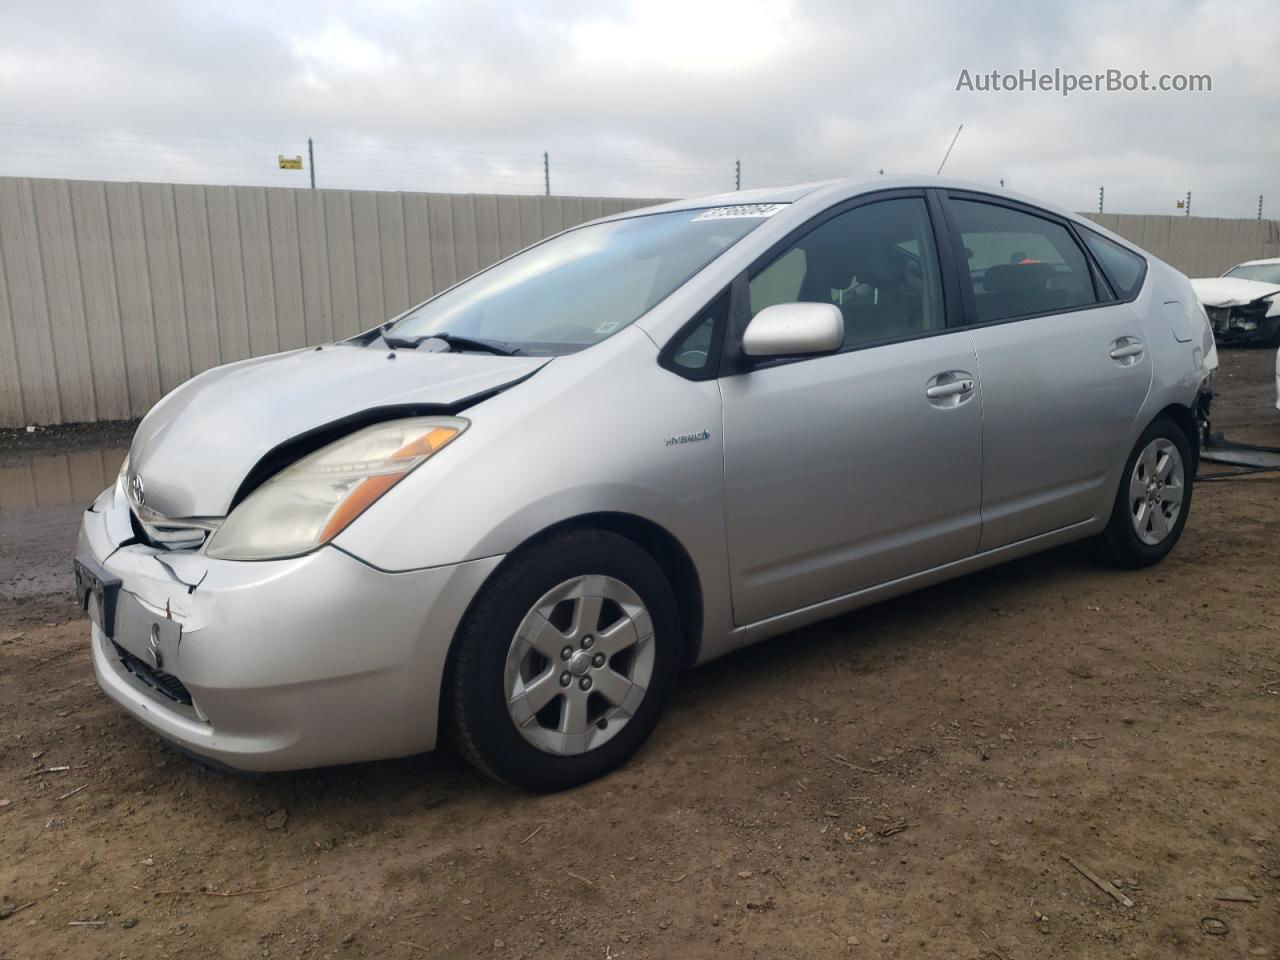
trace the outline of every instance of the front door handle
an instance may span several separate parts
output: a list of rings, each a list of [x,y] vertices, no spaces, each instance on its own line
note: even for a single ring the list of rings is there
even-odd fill
[[[1141,341],[1133,337],[1121,337],[1112,343],[1109,355],[1112,359],[1120,361],[1122,365],[1132,365],[1144,353],[1145,347]]]
[[[930,386],[926,390],[926,396],[931,399],[940,399],[959,395],[971,392],[974,387],[973,380],[958,380],[947,383]]]
[[[947,407],[956,406],[970,398],[975,391],[975,379],[972,374],[964,371],[946,371],[931,378],[926,385],[925,394],[929,401],[936,406]]]

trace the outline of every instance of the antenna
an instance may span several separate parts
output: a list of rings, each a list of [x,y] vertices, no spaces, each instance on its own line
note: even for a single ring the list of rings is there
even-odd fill
[[[963,128],[963,123],[961,123],[958,128],[938,168],[937,175],[940,175],[960,133]]]

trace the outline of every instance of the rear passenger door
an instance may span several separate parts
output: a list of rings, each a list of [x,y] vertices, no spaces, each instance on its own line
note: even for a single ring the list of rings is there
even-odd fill
[[[981,552],[1093,519],[1111,506],[1114,474],[1127,456],[1132,425],[1144,401],[1151,381],[1151,363],[1138,315],[1131,303],[1118,300],[1087,256],[1068,222],[1046,211],[979,194],[947,192],[944,204],[960,271],[966,322],[974,338],[981,382],[983,429]]]

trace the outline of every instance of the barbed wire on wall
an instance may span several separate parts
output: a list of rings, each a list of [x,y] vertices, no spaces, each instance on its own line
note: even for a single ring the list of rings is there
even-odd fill
[[[288,187],[327,187],[359,190],[637,197],[687,197],[846,177],[870,179],[890,171],[846,168],[745,158],[707,160],[672,157],[599,156],[515,150],[447,149],[433,144],[354,139],[347,135],[317,138],[128,132],[43,124],[0,122],[0,176]],[[1208,189],[1174,193],[1148,188],[1067,185],[991,177],[991,184],[1039,197],[1069,209],[1084,212],[1167,214],[1262,219],[1266,214],[1264,195],[1246,190]],[[282,158],[295,162],[293,169],[283,169]]]

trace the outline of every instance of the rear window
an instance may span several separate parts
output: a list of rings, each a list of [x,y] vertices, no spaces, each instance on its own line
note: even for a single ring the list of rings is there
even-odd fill
[[[1136,295],[1142,284],[1146,269],[1146,263],[1144,258],[1115,242],[1088,229],[1082,229],[1081,232],[1089,249],[1099,262],[1120,299],[1129,299]]]

